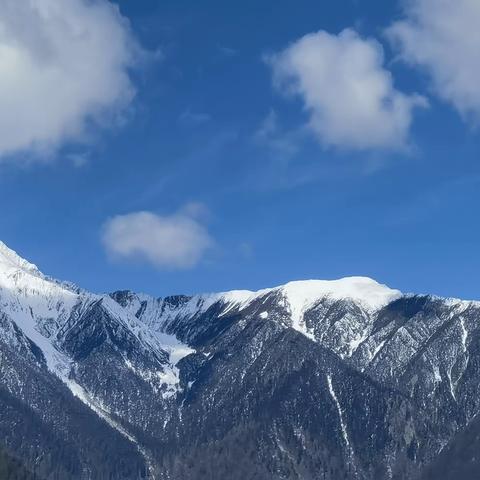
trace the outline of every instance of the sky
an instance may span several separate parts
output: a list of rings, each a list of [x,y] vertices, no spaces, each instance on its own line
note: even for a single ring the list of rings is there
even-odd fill
[[[0,202],[0,239],[47,274],[97,292],[129,289],[156,295],[265,288],[300,279],[331,279],[355,275],[368,276],[401,291],[480,299],[480,224],[478,210],[480,203],[480,3],[476,0],[341,0],[334,2],[294,0],[228,2],[220,1],[34,0],[27,2],[0,0]]]

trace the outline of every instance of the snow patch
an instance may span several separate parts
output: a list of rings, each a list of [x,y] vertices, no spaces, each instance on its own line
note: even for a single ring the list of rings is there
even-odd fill
[[[365,332],[364,334],[353,339],[348,343],[348,352],[347,357],[351,357],[363,342],[365,342],[368,338],[368,336]]]
[[[383,340],[378,343],[378,344],[371,353],[371,360],[375,359],[378,354],[382,349],[386,342],[386,339]]]
[[[463,316],[459,316],[461,331],[461,340],[464,354],[468,352],[467,344],[468,336],[468,331],[465,324],[465,320]]]
[[[65,382],[74,396],[78,398],[83,403],[93,411],[109,425],[116,430],[129,441],[134,444],[138,451],[144,458],[150,474],[152,474],[154,470],[152,461],[148,453],[139,443],[135,437],[131,434],[119,423],[112,418],[110,412],[104,407],[95,402],[86,390],[72,379],[66,379]]]
[[[343,438],[347,447],[350,447],[350,442],[348,436],[347,430],[343,418],[343,413],[340,404],[333,387],[332,381],[332,377],[329,375],[327,375],[327,381],[330,394],[336,406],[338,412],[340,423]]]
[[[156,332],[155,335],[159,342],[163,350],[167,351],[169,355],[169,361],[172,365],[176,365],[181,359],[195,352],[195,350],[178,340],[175,336],[160,332]]]
[[[355,471],[354,458],[354,452],[349,439],[347,429],[343,417],[343,412],[339,401],[333,387],[332,379],[331,375],[327,375],[327,381],[329,392],[336,406],[339,418],[342,435],[344,440],[350,461]]]

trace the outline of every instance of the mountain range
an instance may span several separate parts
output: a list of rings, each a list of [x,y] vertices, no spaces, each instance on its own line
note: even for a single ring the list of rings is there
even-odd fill
[[[299,281],[255,292],[243,291],[159,298],[127,291],[95,295],[73,284],[51,279],[0,241],[0,472],[8,470],[10,477],[42,480],[205,479],[258,480],[419,479],[479,478],[480,412],[480,302],[403,293],[365,277],[353,277],[328,281],[317,280]]]

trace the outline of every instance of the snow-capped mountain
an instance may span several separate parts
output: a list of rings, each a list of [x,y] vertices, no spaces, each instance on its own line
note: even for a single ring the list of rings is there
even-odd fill
[[[480,429],[476,417],[480,409],[480,303],[405,294],[362,276],[330,281],[299,281],[263,290],[160,298],[124,291],[103,295],[90,293],[70,284],[51,279],[0,242],[0,450],[19,460],[40,479],[245,479],[430,478],[447,465],[457,468],[449,458]],[[474,448],[462,464],[478,475]]]

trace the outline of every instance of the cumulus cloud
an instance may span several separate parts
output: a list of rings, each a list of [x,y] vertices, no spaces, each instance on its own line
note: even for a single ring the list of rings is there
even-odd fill
[[[435,91],[440,97],[449,102],[465,117],[472,119],[478,124],[480,117],[480,90],[479,86],[480,72],[480,2],[476,0],[411,0],[406,3],[406,18],[393,24],[387,31],[388,36],[399,49],[403,58],[411,64],[422,67],[429,73]]]
[[[103,227],[102,240],[108,254],[114,259],[140,261],[147,262],[158,268],[177,269],[187,269],[195,266],[213,244],[213,240],[207,230],[198,219],[198,209],[192,211],[191,204],[179,212],[169,216],[162,216],[145,211],[116,216],[108,220]]]
[[[346,29],[338,35],[333,35],[323,31],[306,35],[281,52],[271,56],[267,59],[272,67],[275,85],[280,91],[300,97],[309,116],[309,127],[324,145],[361,150],[374,149],[400,149],[406,147],[414,108],[426,105],[426,100],[418,95],[407,95],[395,89],[391,74],[383,67],[384,59],[382,46],[374,39],[363,39],[354,30]]]
[[[92,123],[103,125],[115,118],[127,106],[134,96],[134,88],[129,77],[129,68],[135,63],[135,53],[140,51],[133,37],[127,20],[121,16],[118,7],[106,0],[0,0],[0,157],[21,152],[50,153],[66,142],[83,139]]]

